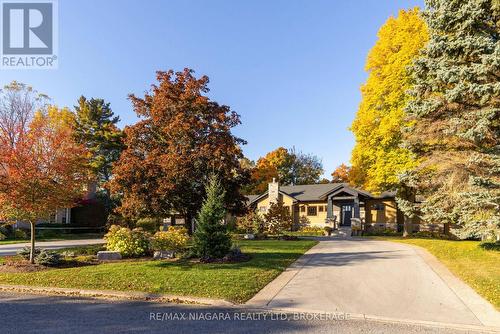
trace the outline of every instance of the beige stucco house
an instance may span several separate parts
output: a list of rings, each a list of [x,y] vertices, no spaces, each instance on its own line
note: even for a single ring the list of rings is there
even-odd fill
[[[281,201],[290,212],[294,221],[298,223],[301,216],[307,217],[311,225],[321,227],[330,226],[335,228],[342,227],[350,227],[354,217],[362,221],[365,228],[390,229],[401,230],[404,216],[397,208],[394,192],[385,192],[379,196],[375,196],[365,191],[354,188],[344,183],[313,184],[307,185],[281,186],[274,180],[268,185],[268,191],[259,195],[250,195],[248,205],[253,209],[262,214],[266,213],[272,201]]]

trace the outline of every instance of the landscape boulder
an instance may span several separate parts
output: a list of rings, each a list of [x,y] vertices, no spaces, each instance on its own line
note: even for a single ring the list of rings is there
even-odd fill
[[[175,253],[172,251],[155,251],[153,257],[155,259],[170,259],[175,257]]]
[[[109,260],[118,260],[122,259],[120,252],[114,251],[99,251],[97,254],[97,259],[100,260],[104,261]]]

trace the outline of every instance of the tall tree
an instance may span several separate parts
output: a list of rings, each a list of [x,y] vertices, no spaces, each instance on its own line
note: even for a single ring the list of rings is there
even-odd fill
[[[251,171],[251,183],[245,189],[245,193],[263,193],[267,188],[268,184],[274,178],[278,179],[280,183],[286,185],[305,184],[318,183],[323,172],[323,167],[319,158],[310,154],[305,154],[301,152],[297,152],[294,148],[290,149],[280,147],[268,153],[263,157],[259,158],[255,166]]]
[[[362,99],[355,118],[352,124],[351,129],[355,136],[355,146],[352,152],[351,161],[352,165],[351,180],[355,185],[376,193],[386,190],[398,188],[400,184],[398,175],[415,166],[415,159],[409,150],[401,146],[402,136],[402,126],[405,115],[404,109],[409,99],[407,91],[412,86],[412,79],[409,67],[429,38],[426,25],[420,17],[418,9],[414,9],[406,11],[401,10],[397,17],[390,17],[380,29],[378,33],[378,39],[375,45],[370,51],[364,68],[370,73],[366,82],[361,88]]]
[[[240,160],[243,156],[240,146],[246,142],[233,135],[231,130],[240,123],[240,116],[227,106],[218,104],[207,97],[209,79],[205,76],[198,78],[194,77],[192,70],[186,69],[180,73],[157,71],[158,84],[152,85],[152,90],[142,98],[130,95],[134,109],[141,120],[134,125],[125,128],[125,140],[126,148],[113,168],[112,190],[122,194],[123,198],[119,212],[129,217],[152,216],[163,217],[178,211],[189,222],[200,209],[205,193],[204,184],[212,173],[216,174],[224,188],[226,209],[233,211],[243,210],[244,197],[238,191],[248,180],[248,171],[241,167]]]
[[[421,163],[404,177],[404,181],[413,184],[424,198],[421,208],[424,221],[456,226],[455,232],[461,237],[483,237],[499,233],[500,227],[500,64],[500,9],[494,0],[426,0],[427,9],[422,13],[430,31],[430,41],[413,67],[415,75],[415,84],[412,91],[413,97],[408,107],[410,128],[405,133],[406,143],[418,158]],[[402,208],[411,212],[416,208],[403,202]]]
[[[351,167],[347,166],[347,165],[343,163],[337,167],[331,174],[333,183],[349,183],[350,179]]]
[[[81,96],[75,109],[75,124],[74,129],[76,140],[87,148],[91,154],[91,158],[89,162],[91,169],[96,178],[96,182],[100,189],[104,189],[104,185],[111,179],[112,164],[118,160],[123,149],[123,132],[116,126],[119,121],[119,117],[114,115],[109,103],[107,103],[102,99],[96,99],[92,98],[89,100]]]
[[[83,192],[87,179],[87,174],[84,167],[87,159],[85,148],[74,141],[72,129],[70,125],[72,114],[67,110],[60,110],[54,107],[49,107],[47,111],[41,110],[35,113],[36,97],[32,89],[24,85],[17,84],[7,87],[0,98],[2,107],[0,113],[0,219],[13,220],[23,220],[29,222],[31,227],[31,248],[30,261],[34,263],[35,231],[35,224],[39,219],[47,218],[61,208],[74,206],[76,201]]]
[[[324,172],[322,162],[317,156],[296,151],[293,147],[291,150],[289,150],[291,158],[291,166],[290,171],[287,178],[285,178],[285,183],[294,185],[307,184],[311,184],[318,183],[323,172]]]

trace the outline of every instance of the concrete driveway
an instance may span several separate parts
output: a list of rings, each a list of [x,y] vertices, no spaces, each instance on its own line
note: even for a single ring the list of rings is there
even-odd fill
[[[301,310],[325,312],[343,312],[360,315],[368,315],[383,318],[459,324],[495,326],[500,325],[500,313],[496,312],[493,307],[450,273],[434,259],[426,259],[415,248],[402,244],[364,239],[335,239],[321,242],[307,253],[294,268],[284,273],[274,282],[269,285],[249,302],[254,305],[263,304],[270,308],[285,310]],[[437,263],[433,268],[432,260]]]
[[[104,239],[82,239],[78,240],[64,240],[54,241],[36,242],[35,248],[53,249],[57,249],[73,247],[89,245],[100,244],[104,243]],[[25,246],[30,246],[30,242],[25,242],[21,243],[0,245],[0,256],[5,256],[14,255]]]

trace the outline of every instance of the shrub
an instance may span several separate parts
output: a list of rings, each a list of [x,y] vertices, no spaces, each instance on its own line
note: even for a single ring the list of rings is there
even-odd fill
[[[49,239],[52,238],[56,238],[60,236],[60,233],[57,231],[55,230],[46,229],[42,230],[38,230],[40,231],[38,236],[41,238]]]
[[[322,236],[324,233],[324,228],[323,228],[319,226],[307,226],[302,228],[293,235],[312,236]]]
[[[383,229],[373,229],[373,228],[369,230],[365,232],[364,231],[364,235],[369,236],[400,236],[403,234],[400,232],[398,232],[395,230],[385,228]]]
[[[5,234],[4,236],[4,234],[0,232],[0,240],[5,240],[7,238]]]
[[[27,233],[23,230],[21,229],[17,229],[14,231],[14,235],[15,239],[27,239],[28,237]]]
[[[3,236],[8,237],[10,233],[9,232],[9,231],[6,226],[0,226],[0,234],[5,235]],[[4,240],[2,239],[0,239],[0,240]]]
[[[25,246],[27,247],[25,247],[16,253],[19,255],[23,258],[27,260],[29,260],[30,257],[31,247]],[[42,249],[36,248],[35,247],[34,255],[35,257],[40,254],[41,250]]]
[[[156,232],[152,238],[151,243],[151,248],[156,251],[166,250],[170,251],[177,252],[181,251],[187,248],[187,246],[189,239],[188,231],[185,227],[177,226],[170,226],[167,231],[162,231]]]
[[[293,226],[293,222],[292,217],[288,208],[284,207],[282,201],[280,201],[271,204],[268,211],[264,216],[266,223],[266,228],[269,233],[275,235],[279,235],[286,231],[291,231]]]
[[[479,245],[482,249],[492,251],[500,251],[500,242],[496,241],[498,242],[484,242]]]
[[[420,238],[439,239],[452,240],[456,239],[452,234],[448,235],[443,233],[432,231],[420,231],[412,234],[411,237]]]
[[[261,215],[253,211],[250,211],[245,215],[237,219],[237,227],[242,231],[248,234],[256,232],[261,234],[265,229],[265,222]]]
[[[309,218],[306,216],[300,216],[298,224],[294,224],[295,230],[302,231],[303,231],[309,227],[310,227],[311,222]]]
[[[62,255],[57,252],[43,249],[40,252],[34,259],[36,264],[46,266],[57,266],[61,261],[61,256]]]
[[[75,257],[76,255],[74,251],[67,250],[65,251],[64,251],[60,253],[62,255],[60,256],[67,257]]]
[[[106,249],[110,251],[118,251],[125,257],[143,256],[149,251],[150,242],[149,241],[150,235],[141,228],[137,228],[130,230],[129,228],[112,225],[108,232],[104,237],[106,242]]]
[[[154,218],[140,218],[136,223],[136,227],[141,228],[147,232],[152,233],[154,233],[158,231],[160,226],[160,222],[158,219]]]

